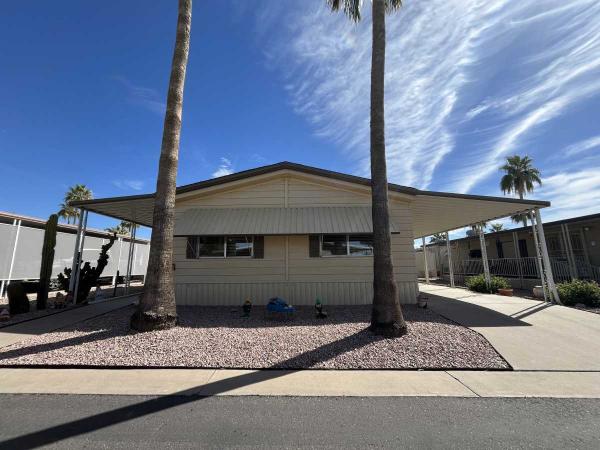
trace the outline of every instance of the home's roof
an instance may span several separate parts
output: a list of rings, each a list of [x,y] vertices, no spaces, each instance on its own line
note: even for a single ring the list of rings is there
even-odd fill
[[[568,224],[584,222],[588,222],[596,220],[600,221],[600,212],[595,214],[587,215],[558,220],[556,221],[544,222],[544,227],[547,228],[548,227],[559,226],[563,224]],[[486,232],[485,234],[486,236],[491,235],[498,236],[515,232],[527,231],[531,231],[531,225],[508,229],[507,229],[496,232]],[[471,239],[479,239],[478,235],[473,236],[467,236],[459,238],[450,239],[451,242],[456,242]],[[436,244],[426,244],[429,245],[438,245]]]
[[[494,219],[521,212],[532,208],[550,206],[549,201],[523,200],[513,198],[485,196],[429,191],[389,183],[389,192],[403,194],[409,199],[417,201],[413,208],[413,230],[415,237],[425,236],[438,232],[459,228],[480,221]],[[276,164],[260,167],[216,178],[178,187],[176,191],[178,195],[261,176],[283,171],[289,171],[368,187],[372,184],[370,179],[289,162],[281,162]],[[154,194],[138,195],[71,202],[71,206],[79,207],[108,216],[131,221],[151,227]],[[433,216],[436,220],[432,221]]]
[[[46,224],[46,220],[39,218],[2,211],[0,211],[0,224],[11,224],[16,220],[20,220],[22,226],[39,229],[45,229]],[[85,235],[107,239],[113,234],[107,231],[91,228],[87,228]],[[69,234],[76,234],[78,227],[77,225],[58,223],[57,227],[57,231]],[[143,243],[148,243],[148,240],[140,238],[136,238],[136,242]],[[123,237],[126,241],[130,239],[128,236],[123,235]]]

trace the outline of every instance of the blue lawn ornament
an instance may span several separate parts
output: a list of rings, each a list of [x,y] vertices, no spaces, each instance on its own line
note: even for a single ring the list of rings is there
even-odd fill
[[[292,314],[295,312],[295,308],[292,306],[287,304],[287,302],[280,298],[276,297],[271,299],[270,299],[267,305],[267,311],[271,312],[282,313]]]

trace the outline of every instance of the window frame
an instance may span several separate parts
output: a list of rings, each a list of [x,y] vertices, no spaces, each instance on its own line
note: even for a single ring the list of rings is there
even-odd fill
[[[191,235],[187,236],[188,241],[185,245],[189,245],[189,238],[194,237],[194,238],[209,237],[216,237],[223,238],[223,256],[199,256],[199,240],[196,241],[196,247],[194,250],[196,257],[194,258],[185,258],[195,260],[204,259],[250,259],[254,258],[254,235]],[[232,237],[250,237],[251,246],[251,250],[250,255],[244,256],[227,256],[227,244],[228,238]]]
[[[333,233],[329,235],[344,235],[346,238],[346,255],[323,255],[323,237],[329,234],[319,234],[319,257],[326,258],[348,258],[346,257],[359,258],[361,257],[366,258],[373,257],[374,253],[373,247],[371,247],[371,254],[367,255],[356,253],[350,253],[350,236],[362,236],[369,235],[372,239],[372,234],[366,233],[357,233],[347,234],[337,233]]]

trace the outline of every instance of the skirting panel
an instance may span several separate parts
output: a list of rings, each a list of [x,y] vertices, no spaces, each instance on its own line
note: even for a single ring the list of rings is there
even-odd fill
[[[370,304],[372,300],[372,283],[368,282],[259,282],[257,283],[181,283],[176,285],[176,300],[178,305],[225,305],[240,306],[247,297],[255,304],[266,304],[271,297],[280,297],[286,299],[291,305],[313,305],[318,296],[325,304],[336,305]],[[400,303],[405,304],[415,304],[418,293],[418,287],[416,282],[403,282],[398,284]]]

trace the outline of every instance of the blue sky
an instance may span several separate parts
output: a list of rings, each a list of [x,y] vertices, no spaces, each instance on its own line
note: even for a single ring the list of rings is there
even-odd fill
[[[406,0],[404,8],[387,19],[386,132],[390,181],[426,189],[498,195],[499,167],[507,154],[529,154],[542,172],[544,184],[533,197],[551,200],[554,206],[544,213],[547,220],[600,212],[600,3],[596,0],[453,0]],[[16,2],[5,4],[0,19],[1,88],[0,115],[0,210],[43,217],[55,211],[69,185],[85,182],[97,197],[153,192],[176,21],[176,1],[106,1]],[[288,160],[368,177],[368,151],[370,43],[370,2],[365,2],[363,22],[355,26],[340,14],[330,14],[322,0],[291,1],[269,0],[195,1],[192,28],[192,43],[186,83],[178,184],[183,184],[283,160]],[[90,225],[101,228],[114,224],[113,220],[90,215]]]

